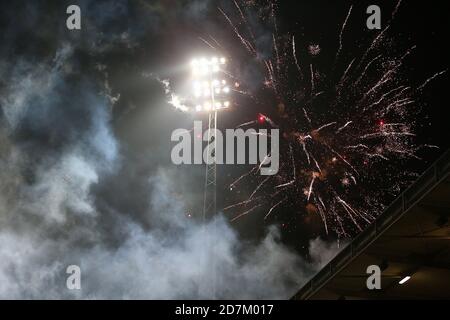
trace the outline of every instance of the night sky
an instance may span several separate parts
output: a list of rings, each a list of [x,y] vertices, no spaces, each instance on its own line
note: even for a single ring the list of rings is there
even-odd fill
[[[212,36],[223,45],[222,54],[230,58],[232,71],[254,86],[254,90],[265,103],[257,106],[243,96],[233,95],[237,107],[220,115],[219,129],[226,129],[257,118],[259,113],[270,114],[278,102],[258,85],[264,79],[219,11],[235,12],[233,1],[195,0],[191,1],[169,0],[85,1],[17,1],[0,3],[0,298],[203,298],[212,296],[207,281],[215,278],[217,298],[288,298],[313,274],[338,251],[337,234],[326,234],[319,218],[301,214],[297,208],[287,207],[264,221],[267,207],[232,222],[229,212],[221,213],[203,226],[201,222],[204,166],[173,165],[170,158],[172,130],[191,127],[194,119],[206,119],[177,111],[169,103],[162,80],[168,79],[174,87],[184,80],[186,65],[195,55],[215,53],[199,39]],[[321,52],[314,62],[328,69],[332,66],[339,43],[339,32],[350,6],[354,5],[343,39],[342,56],[345,60],[362,54],[379,31],[366,29],[366,9],[373,1],[280,1],[276,10],[279,34],[297,37],[300,57],[307,59],[306,47],[311,44],[320,44]],[[448,37],[447,12],[441,2],[426,5],[403,1],[389,31],[389,48],[402,53],[413,45],[418,46],[403,64],[402,79],[416,87],[436,73],[448,69]],[[447,72],[428,84],[418,98],[420,108],[415,114],[415,143],[439,146],[417,152],[421,159],[406,162],[407,168],[397,168],[419,173],[448,148]],[[230,191],[228,185],[248,168],[243,166],[218,166],[218,207],[222,208],[240,199],[240,195]],[[258,35],[258,54],[269,58],[273,56],[268,26],[249,13]],[[82,271],[82,290],[71,291],[66,288],[66,266],[78,264]],[[66,27],[66,7],[76,3],[81,9],[82,29],[70,31]],[[376,1],[382,11],[382,26],[388,22],[397,1]],[[239,191],[247,195],[256,186],[250,182]],[[205,241],[210,241],[215,250],[205,250]],[[340,248],[351,239],[340,238]],[[252,5],[259,1],[240,1]],[[261,0],[261,9],[268,3]],[[218,268],[211,273],[211,264]]]

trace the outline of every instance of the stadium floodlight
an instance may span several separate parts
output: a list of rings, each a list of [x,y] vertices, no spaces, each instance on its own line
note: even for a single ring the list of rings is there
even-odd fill
[[[203,57],[201,58],[193,59],[191,64],[193,83],[193,102],[196,107],[192,110],[196,112],[214,112],[229,108],[231,104],[227,96],[231,91],[225,79],[220,79],[219,75],[224,70],[223,68],[227,61],[224,57],[219,58],[217,57],[207,58]]]
[[[203,221],[212,217],[217,213],[217,198],[216,194],[217,178],[217,172],[215,154],[215,150],[217,150],[217,140],[215,135],[218,119],[218,112],[231,107],[232,103],[230,97],[231,90],[228,81],[224,78],[227,59],[224,57],[218,57],[214,56],[209,58],[203,57],[193,59],[190,64],[191,70],[190,86],[192,86],[192,92],[189,93],[189,107],[182,103],[179,98],[173,99],[172,103],[180,110],[188,112],[192,111],[199,114],[206,114],[208,117],[208,124],[207,137],[202,139],[208,142],[206,153],[207,157],[206,162],[204,188],[203,211]],[[214,297],[215,293],[215,284],[213,284],[213,292],[210,296]],[[234,85],[238,88],[238,83]]]
[[[190,64],[192,75],[189,80],[192,82],[188,86],[192,88],[184,98],[171,93],[171,99],[169,103],[182,112],[190,112],[211,114],[229,108],[232,104],[229,96],[231,92],[230,86],[227,82],[227,80],[222,77],[225,73],[225,66],[228,60],[223,57],[210,57],[212,58],[201,57],[192,60]],[[236,88],[239,85],[235,84]]]

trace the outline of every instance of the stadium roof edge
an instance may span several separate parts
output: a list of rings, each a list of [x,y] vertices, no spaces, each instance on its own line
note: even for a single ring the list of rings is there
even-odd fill
[[[393,201],[380,216],[362,232],[357,236],[299,290],[291,299],[298,300],[308,299],[318,291],[331,279],[357,257],[386,230],[388,229],[431,191],[436,186],[444,180],[450,175],[450,148],[422,173],[422,175]]]

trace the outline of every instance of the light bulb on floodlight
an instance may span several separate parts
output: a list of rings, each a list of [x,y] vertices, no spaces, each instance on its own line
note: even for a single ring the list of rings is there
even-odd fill
[[[192,93],[196,102],[192,108],[185,107],[189,110],[199,112],[205,111],[209,112],[230,107],[230,101],[221,101],[213,99],[215,94],[219,98],[224,94],[228,94],[231,90],[225,79],[211,79],[215,74],[222,71],[221,65],[228,63],[225,57],[211,56],[213,57],[198,57],[192,60],[191,63],[192,71],[194,75],[193,89]],[[177,101],[175,104],[179,105],[182,104]],[[180,109],[184,109],[182,106]]]
[[[399,282],[400,286],[401,285],[405,283],[409,280],[410,280],[411,276],[407,276],[405,277],[401,280]]]

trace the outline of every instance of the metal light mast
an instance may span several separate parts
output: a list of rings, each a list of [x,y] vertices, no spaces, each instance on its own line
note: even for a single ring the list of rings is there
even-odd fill
[[[216,159],[217,145],[217,141],[214,133],[216,132],[218,119],[218,111],[228,108],[230,105],[227,95],[231,92],[226,80],[218,78],[226,63],[226,59],[214,57],[210,59],[203,58],[193,60],[192,65],[193,79],[195,102],[196,102],[195,111],[200,112],[208,113],[208,131],[207,139],[205,179],[204,183],[203,222],[205,223],[217,213],[217,197],[216,193],[217,183],[217,163]],[[208,252],[207,256],[211,258],[211,274],[206,276],[204,284],[205,285],[204,292],[210,297],[214,299],[216,294],[216,265],[214,259],[214,245],[209,238],[205,238],[205,242]],[[209,232],[205,235],[209,237]]]
[[[211,146],[211,141],[213,138],[211,132],[217,128],[217,111],[209,113],[208,128],[208,135],[207,160],[205,172],[204,198],[203,211],[203,220],[204,222],[209,218],[213,216],[217,211],[217,197],[216,193],[217,179],[217,165],[213,158],[211,154],[211,149],[215,152],[217,146],[215,137],[214,139],[212,149]],[[212,100],[214,103],[214,99],[212,95]]]
[[[215,215],[217,211],[217,198],[216,194],[217,178],[217,166],[215,158],[215,154],[217,146],[216,141],[213,135],[217,127],[218,115],[218,111],[230,107],[230,102],[226,99],[231,90],[225,79],[217,79],[226,63],[226,59],[214,57],[210,59],[203,58],[192,61],[192,69],[194,81],[194,93],[197,104],[195,108],[196,112],[204,112],[208,113],[208,133],[207,140],[208,144],[206,152],[207,156],[206,163],[204,187],[203,220],[205,221]]]
[[[217,143],[215,136],[218,119],[218,112],[226,109],[231,106],[229,96],[231,89],[226,79],[220,76],[225,74],[226,59],[216,57],[208,58],[204,58],[194,59],[191,63],[192,78],[190,79],[193,90],[188,99],[181,99],[176,95],[173,94],[170,102],[174,107],[183,112],[192,112],[208,114],[208,128],[206,156],[206,167],[205,171],[203,209],[202,216],[204,224],[217,213],[217,198],[216,194],[217,180],[217,163],[216,159]],[[215,253],[215,245],[210,237],[215,231],[205,233],[205,247],[207,248],[206,259],[213,259],[210,262],[211,273],[206,274],[203,282],[205,286],[201,291],[206,292],[208,297],[215,298],[216,290],[215,276],[216,266],[214,259]],[[183,101],[189,101],[188,105]],[[203,142],[203,137],[197,137],[202,139]]]

